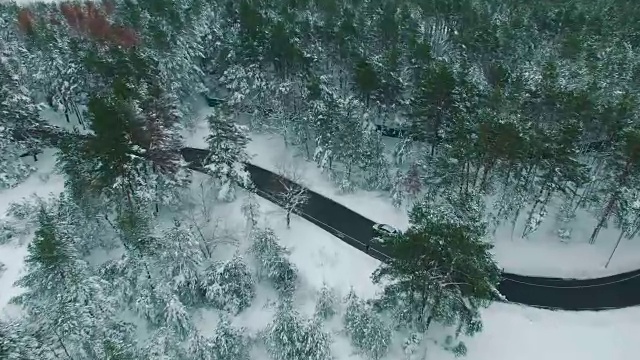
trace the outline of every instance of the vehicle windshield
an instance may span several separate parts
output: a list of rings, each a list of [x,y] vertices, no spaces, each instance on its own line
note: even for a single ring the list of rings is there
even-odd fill
[[[382,225],[381,228],[386,231],[390,233],[392,233],[396,232],[396,229],[390,226],[391,225]]]

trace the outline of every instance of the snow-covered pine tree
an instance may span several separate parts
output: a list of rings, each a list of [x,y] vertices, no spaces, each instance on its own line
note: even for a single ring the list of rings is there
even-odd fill
[[[209,124],[210,133],[207,138],[207,142],[209,146],[209,154],[205,162],[205,167],[209,173],[220,181],[220,187],[219,198],[228,201],[235,199],[235,187],[238,185],[248,187],[251,181],[247,172],[244,164],[248,159],[245,148],[249,140],[246,128],[233,122],[231,116],[221,109],[217,109],[215,113],[211,114],[207,119]]]
[[[343,320],[346,332],[350,336],[352,344],[358,351],[365,354],[369,359],[376,360],[380,359],[386,355],[391,342],[391,330],[375,312],[371,306],[369,306],[351,290],[346,299],[347,305]]]
[[[134,311],[153,328],[170,328],[173,334],[183,339],[187,337],[193,329],[189,313],[181,298],[198,303],[200,298],[199,282],[197,277],[198,265],[197,259],[202,253],[196,243],[178,243],[171,235],[171,230],[163,237],[154,236],[152,229],[154,225],[151,215],[130,208],[122,211],[118,218],[116,229],[125,250],[121,258],[109,261],[102,265],[100,270],[103,277],[113,284],[123,305]]]
[[[162,316],[161,323],[172,330],[179,339],[183,340],[187,339],[193,330],[193,325],[187,308],[175,294],[170,294],[167,290],[169,289],[162,289],[166,291],[159,291],[157,286],[154,291],[161,293],[159,297],[165,305],[159,315]]]
[[[390,179],[391,183],[390,194],[392,203],[396,208],[400,208],[402,205],[406,196],[405,178],[401,170],[396,169],[394,176]]]
[[[181,132],[183,127],[181,122],[184,115],[179,109],[181,100],[165,89],[168,80],[160,74],[155,76],[151,80],[151,84],[140,90],[142,98],[138,105],[139,106],[136,125],[131,136],[132,142],[143,149],[144,156],[151,168],[147,182],[150,194],[150,201],[155,202],[157,212],[160,205],[176,206],[181,203],[177,191],[189,183],[189,175],[185,170],[180,151],[182,144]]]
[[[37,359],[47,360],[58,359],[55,349],[51,349],[39,341],[38,334],[34,332],[38,330],[34,327],[29,328],[29,324],[24,320],[10,320],[0,320],[0,358],[11,360],[17,359],[22,360],[39,360]]]
[[[54,209],[57,223],[60,228],[63,228],[76,235],[75,246],[82,256],[89,256],[93,250],[99,249],[109,251],[113,250],[121,245],[109,230],[104,222],[100,221],[100,216],[98,212],[105,209],[81,207],[76,203],[69,191],[66,189],[60,195],[55,204]]]
[[[273,285],[280,295],[286,298],[291,297],[295,291],[298,279],[297,268],[287,258],[288,253],[287,249],[278,244],[278,239],[272,229],[265,229],[263,230],[255,230],[252,234],[253,243],[250,250],[258,262],[258,278],[265,278],[272,282]]]
[[[249,360],[251,347],[247,337],[243,334],[246,334],[247,330],[243,328],[236,328],[232,327],[230,321],[224,316],[220,321],[210,341],[213,357],[216,360]]]
[[[268,327],[265,334],[265,343],[270,356],[274,360],[296,360],[300,359],[321,360],[331,360],[333,357],[330,349],[331,339],[328,334],[323,331],[319,319],[305,319],[287,302],[280,304],[272,322]]]
[[[380,132],[376,131],[373,124],[363,120],[362,125],[362,135],[363,139],[362,144],[362,153],[359,167],[363,175],[362,188],[370,190],[387,190],[390,188],[391,178],[389,171],[390,166],[385,156],[385,149]]]
[[[153,333],[141,351],[142,356],[141,358],[145,360],[158,360],[181,359],[187,359],[187,351],[184,349],[183,344],[180,338],[172,329],[165,327],[161,327],[153,332]]]
[[[335,293],[334,289],[330,288],[325,282],[320,290],[318,294],[318,299],[315,306],[315,315],[323,319],[329,319],[335,315],[337,311],[338,299]]]
[[[12,42],[8,39],[3,39],[0,50],[0,188],[14,187],[25,179],[34,169],[21,160],[22,155],[32,156],[35,160],[41,142],[33,137],[32,130],[41,123],[38,111],[29,91],[24,85],[20,74],[24,70],[19,62],[17,49],[24,50],[17,42]],[[0,18],[0,26],[11,26],[5,23]],[[14,49],[7,48],[15,45]]]
[[[29,246],[29,252],[26,259],[26,274],[15,283],[27,290],[11,300],[22,306],[30,323],[38,328],[38,341],[44,346],[57,354],[71,358],[103,358],[108,351],[107,344],[129,344],[133,346],[132,329],[131,325],[118,320],[117,315],[119,311],[116,300],[108,291],[111,285],[94,274],[75,248],[74,240],[75,234],[68,232],[68,228],[60,227],[53,215],[43,207],[39,214],[39,226],[34,239]]]
[[[207,301],[216,308],[228,311],[234,314],[234,315],[249,307],[255,296],[256,291],[253,277],[250,270],[242,258],[239,254],[235,254],[229,261],[223,262],[215,262],[206,269],[203,287]]]
[[[372,277],[375,283],[390,280],[380,298],[376,300],[376,305],[393,313],[398,325],[425,332],[433,320],[457,328],[456,335],[462,333],[472,335],[481,329],[479,308],[488,306],[497,294],[496,288],[500,278],[500,272],[490,253],[491,245],[484,240],[485,228],[482,218],[482,213],[477,206],[482,204],[481,200],[472,198],[453,198],[446,201],[426,200],[415,204],[410,213],[411,227],[404,235],[389,238],[385,243],[392,255],[391,260],[386,264],[382,264],[374,273]]]
[[[175,220],[173,226],[165,231],[159,242],[160,249],[158,257],[154,259],[154,265],[158,270],[165,282],[171,286],[172,290],[180,299],[185,304],[190,306],[201,304],[203,300],[200,285],[200,274],[201,266],[206,256],[210,256],[210,250],[198,240],[198,239],[190,230],[179,221]]]
[[[194,330],[188,340],[187,355],[189,359],[196,360],[217,360],[214,356],[214,350],[212,340],[202,335],[199,331]]]

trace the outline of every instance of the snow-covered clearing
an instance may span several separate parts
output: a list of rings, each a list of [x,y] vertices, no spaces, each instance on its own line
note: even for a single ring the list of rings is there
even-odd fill
[[[537,231],[527,238],[519,237],[525,216],[522,215],[512,238],[510,225],[506,224],[497,229],[494,239],[494,254],[501,267],[506,271],[523,275],[574,278],[593,278],[616,274],[637,269],[640,265],[640,239],[627,240],[623,239],[607,269],[605,265],[618,239],[618,232],[612,227],[603,229],[594,245],[590,245],[587,241],[595,225],[596,220],[585,212],[581,212],[576,222],[572,224],[573,231],[571,240],[565,241],[560,240],[554,231],[553,210]],[[248,148],[252,156],[252,163],[277,173],[284,166],[298,169],[305,186],[377,222],[390,224],[401,229],[408,228],[408,218],[406,209],[398,209],[393,206],[388,195],[378,192],[360,190],[347,194],[341,194],[335,185],[314,163],[306,161],[300,156],[296,156],[293,148],[286,148],[281,137],[276,135],[254,134]],[[206,124],[201,124],[190,140],[190,146],[199,147],[207,147],[201,135],[207,133]]]
[[[495,304],[484,312],[485,330],[475,337],[466,340],[469,360],[501,359],[596,360],[624,360],[640,352],[640,343],[635,340],[640,331],[640,308],[594,313],[554,312],[505,304]],[[378,262],[297,216],[292,219],[291,229],[286,229],[284,214],[278,207],[263,199],[257,199],[262,213],[262,225],[268,225],[273,228],[283,244],[291,250],[290,259],[299,269],[301,281],[296,298],[296,304],[302,313],[309,313],[315,302],[317,292],[325,282],[341,295],[345,295],[352,286],[361,297],[372,297],[378,289],[368,278]],[[34,193],[42,196],[62,190],[62,178],[52,173],[52,153],[45,153],[37,163],[39,170],[20,186],[0,193],[3,214],[10,202],[17,201]],[[7,301],[19,291],[11,286],[19,276],[23,259],[26,253],[25,244],[17,247],[13,244],[0,247],[0,260],[7,265],[7,270],[0,278],[0,306],[6,309]],[[273,312],[268,305],[269,299],[273,300],[269,290],[261,287],[254,305],[234,319],[235,324],[245,326],[251,330],[258,330],[270,321]],[[243,229],[244,223],[240,209],[245,193],[239,193],[239,199],[229,204],[215,204],[211,215],[220,218],[226,229],[241,239],[246,239]],[[342,333],[340,319],[327,323],[327,330],[331,332],[334,340],[333,351],[337,360],[364,359],[353,351],[346,336]],[[214,312],[205,312],[195,319],[202,330],[212,329],[218,318]],[[445,360],[454,359],[454,355],[433,344],[428,347],[428,359]],[[386,359],[402,359],[400,345],[396,343]],[[379,198],[363,196],[363,201],[370,201],[369,207],[377,203],[383,207],[384,201]],[[193,183],[206,182],[205,175],[195,174]],[[268,359],[262,354],[256,354],[255,359]],[[251,147],[254,153],[258,143],[254,142]],[[433,339],[440,338],[434,334]]]

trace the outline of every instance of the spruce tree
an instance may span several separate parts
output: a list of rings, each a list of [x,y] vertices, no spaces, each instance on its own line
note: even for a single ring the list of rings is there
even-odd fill
[[[246,186],[250,185],[250,179],[248,173],[246,172],[244,162],[248,160],[245,148],[249,140],[245,128],[234,123],[230,115],[220,110],[208,117],[210,133],[207,138],[209,146],[209,154],[205,162],[207,171],[220,181],[220,189],[219,198],[229,201],[235,199],[235,189],[237,185]]]
[[[476,206],[480,203],[469,198],[452,198],[445,202],[423,201],[415,204],[410,213],[411,226],[404,234],[388,238],[384,243],[391,255],[391,260],[387,264],[383,264],[373,273],[373,280],[377,283],[391,281],[385,288],[381,297],[375,301],[379,307],[391,311],[399,325],[425,332],[433,321],[457,327],[459,332],[471,335],[479,330],[481,324],[479,309],[488,306],[497,293],[496,287],[500,278],[500,272],[489,251],[492,247],[484,238],[486,225],[482,221],[482,214]]]

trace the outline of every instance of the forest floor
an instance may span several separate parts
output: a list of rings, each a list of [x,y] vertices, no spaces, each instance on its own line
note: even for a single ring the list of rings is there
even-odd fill
[[[506,224],[497,228],[493,238],[494,247],[493,252],[498,263],[505,271],[522,275],[585,279],[617,274],[640,268],[640,238],[622,240],[609,265],[604,267],[615,246],[619,233],[614,227],[604,228],[594,244],[589,244],[588,239],[596,223],[596,219],[585,211],[578,211],[576,219],[570,224],[572,229],[571,238],[567,240],[560,239],[556,232],[557,226],[555,219],[556,208],[550,205],[549,213],[538,229],[526,238],[520,237],[526,218],[526,210],[520,217],[513,232],[511,224]],[[277,135],[263,134],[251,134],[252,139],[248,147],[252,163],[274,172],[281,172],[284,167],[289,172],[296,172],[304,186],[339,203],[348,208],[374,221],[389,224],[401,229],[406,229],[409,222],[406,204],[399,208],[394,207],[388,194],[376,191],[357,190],[351,193],[342,194],[332,180],[314,163],[306,160],[293,147],[286,147],[282,137]],[[188,146],[207,148],[203,135],[208,133],[206,123],[199,123],[194,134],[187,139]]]
[[[544,310],[498,303],[483,311],[484,330],[473,338],[465,340],[469,350],[466,358],[470,360],[508,359],[531,360],[543,358],[551,360],[578,360],[627,359],[640,352],[640,345],[635,338],[640,331],[640,308],[599,312],[582,312],[576,313]],[[280,238],[281,243],[291,251],[290,259],[298,268],[301,281],[296,296],[296,306],[302,314],[310,315],[317,296],[317,292],[325,282],[342,298],[352,287],[361,297],[370,298],[380,289],[370,281],[370,275],[379,263],[301,218],[294,216],[290,229],[286,229],[284,215],[281,209],[265,200],[257,198],[262,215],[261,226],[270,226]],[[39,170],[18,187],[0,192],[2,216],[11,201],[18,201],[35,193],[41,196],[62,191],[62,178],[52,171],[52,153],[44,153],[37,165]],[[0,246],[0,261],[6,264],[7,270],[0,276],[0,317],[9,312],[8,300],[20,291],[11,285],[21,274],[27,243],[13,243]],[[259,285],[258,295],[251,307],[233,319],[233,323],[257,331],[270,321],[273,313],[273,291]],[[239,248],[246,241],[245,224],[240,208],[246,193],[238,192],[238,199],[231,203],[213,205],[211,216],[219,220],[240,241]],[[332,333],[334,354],[337,360],[365,359],[354,352],[342,330],[339,315],[325,329]],[[454,355],[437,345],[441,329],[434,328],[426,344],[427,359],[454,360]],[[214,311],[194,313],[193,319],[205,336],[214,326],[218,317]],[[385,200],[380,197],[348,195],[354,199],[353,207],[364,211],[367,207],[384,209]],[[391,221],[388,214],[380,210],[368,214],[378,220],[389,222],[402,227],[403,216],[397,211]],[[385,359],[403,359],[399,345],[401,338],[397,336],[394,347]],[[207,182],[207,177],[201,174],[194,174],[194,189]],[[263,354],[255,354],[255,359],[266,360]],[[253,142],[251,151],[257,151]]]

